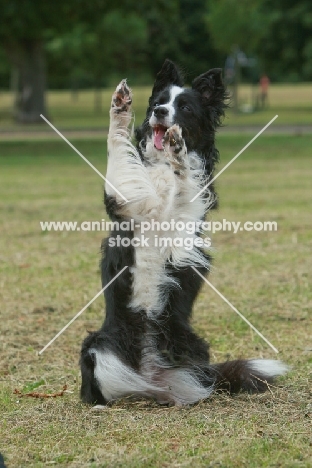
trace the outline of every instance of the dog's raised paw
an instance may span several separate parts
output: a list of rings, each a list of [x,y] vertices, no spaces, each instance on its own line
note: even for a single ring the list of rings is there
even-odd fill
[[[167,129],[164,138],[163,143],[165,152],[168,156],[169,161],[173,167],[176,174],[179,175],[183,175],[187,165],[186,163],[187,151],[186,145],[184,140],[182,136],[182,129],[176,124]]]
[[[128,111],[132,103],[132,95],[131,90],[128,86],[126,80],[127,79],[125,79],[120,82],[115,91],[112,97],[112,102],[111,106],[113,110],[117,113],[126,112]]]
[[[174,153],[178,155],[181,151],[182,150],[184,145],[184,141],[182,136],[182,132],[181,128],[177,125],[176,124],[167,129],[167,130],[164,137],[164,146],[167,151],[167,153]]]

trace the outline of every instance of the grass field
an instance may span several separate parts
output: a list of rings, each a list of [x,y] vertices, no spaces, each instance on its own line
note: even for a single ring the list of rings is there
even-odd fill
[[[310,97],[312,93],[312,84],[285,85],[275,84],[271,86],[269,94],[269,107],[264,110],[249,114],[244,113],[234,114],[230,108],[224,123],[228,127],[235,126],[264,125],[271,120],[272,116],[279,114],[277,124],[282,125],[312,125],[312,106]],[[71,93],[67,91],[48,91],[47,98],[48,117],[61,129],[99,129],[108,127],[108,109],[110,104],[112,89],[105,89],[102,93],[102,113],[95,113],[94,108],[94,91],[82,91],[78,93],[78,99],[73,99]],[[11,116],[11,111],[13,100],[12,94],[7,92],[0,92],[0,131],[22,131],[47,130],[47,125],[43,124],[29,126],[14,123]],[[147,101],[151,91],[150,87],[133,88],[134,98],[134,106],[137,122],[141,122],[145,113]],[[239,91],[239,97],[240,105],[249,104],[253,101],[252,92],[257,92],[257,88],[253,90],[251,86],[243,85]]]
[[[103,301],[100,297],[84,313],[41,357],[36,353],[101,289],[98,263],[100,243],[104,234],[100,232],[40,232],[39,220],[101,220],[104,216],[102,204],[102,180],[61,139],[45,142],[1,142],[0,147],[0,202],[1,224],[0,265],[1,272],[0,289],[2,298],[0,312],[1,333],[0,352],[0,449],[9,468],[54,466],[99,468],[106,467],[212,467],[217,468],[312,467],[312,403],[311,256],[312,136],[262,136],[218,179],[217,185],[220,198],[220,209],[209,216],[212,220],[253,221],[277,220],[278,232],[219,232],[212,236],[215,261],[210,280],[279,350],[278,357],[292,366],[292,370],[265,394],[251,396],[243,393],[233,398],[226,395],[215,395],[211,399],[188,408],[160,407],[152,402],[123,400],[99,413],[79,402],[80,378],[78,364],[80,345],[87,332],[100,326],[103,315]],[[195,305],[193,324],[196,330],[211,343],[213,362],[242,357],[275,357],[274,352],[211,290],[204,286]],[[101,171],[105,173],[105,142],[101,140],[76,141],[78,149]],[[248,137],[221,135],[218,140],[223,166],[248,142]],[[64,395],[49,399],[18,397],[13,390],[59,393],[65,383],[69,387]]]

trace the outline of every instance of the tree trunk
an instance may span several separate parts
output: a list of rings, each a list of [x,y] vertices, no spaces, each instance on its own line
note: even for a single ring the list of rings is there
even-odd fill
[[[9,57],[18,70],[19,88],[17,100],[14,112],[14,116],[17,121],[24,123],[42,122],[40,114],[46,115],[45,100],[45,89],[46,81],[45,74],[44,57],[43,42],[40,40],[25,40],[17,44],[12,45],[7,49]]]
[[[233,93],[233,108],[235,113],[239,113],[239,103],[238,90],[240,82],[240,66],[238,58],[238,50],[235,50],[234,54],[235,58],[234,65],[234,72]]]
[[[15,115],[17,110],[18,104],[19,84],[19,71],[16,65],[12,65],[11,72],[10,88],[13,98],[12,107],[12,111],[13,115]]]

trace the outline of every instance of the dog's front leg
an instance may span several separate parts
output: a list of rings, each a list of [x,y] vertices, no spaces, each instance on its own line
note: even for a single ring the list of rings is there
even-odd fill
[[[184,140],[182,136],[182,131],[180,127],[175,124],[167,130],[164,139],[164,149],[167,156],[169,162],[174,172],[179,178],[184,179],[186,178],[189,172],[189,162],[188,158],[186,145]]]
[[[194,151],[189,152],[182,134],[182,130],[179,125],[175,124],[166,131],[163,141],[164,152],[168,162],[174,175],[174,180],[175,188],[172,199],[167,205],[171,212],[171,216],[178,220],[189,221],[196,222],[204,218],[205,214],[211,206],[214,200],[213,194],[209,189],[192,203],[189,201],[197,195],[206,182],[204,175],[204,169],[202,157]]]
[[[112,97],[110,113],[110,124],[108,138],[108,151],[107,180],[105,188],[106,194],[106,205],[114,208],[114,213],[108,212],[111,216],[116,215],[120,217],[131,217],[139,220],[148,217],[149,213],[153,211],[159,202],[155,188],[151,182],[147,171],[142,162],[137,150],[131,142],[131,133],[129,127],[132,120],[132,109],[131,111],[132,97],[131,91],[124,79],[117,87]]]

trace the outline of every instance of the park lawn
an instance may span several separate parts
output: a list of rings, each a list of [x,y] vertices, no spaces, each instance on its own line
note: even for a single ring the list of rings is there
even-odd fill
[[[0,282],[2,301],[0,311],[1,334],[0,357],[0,448],[10,468],[56,466],[73,467],[232,467],[236,468],[283,467],[311,467],[311,423],[312,411],[311,374],[312,352],[311,317],[312,300],[311,283],[311,226],[312,167],[311,156],[312,136],[268,136],[264,134],[221,175],[217,182],[220,210],[209,215],[210,220],[253,221],[278,221],[278,232],[219,232],[212,235],[215,261],[209,280],[280,350],[278,357],[293,367],[268,393],[260,395],[217,396],[188,408],[160,407],[153,402],[123,399],[99,413],[79,402],[80,378],[78,364],[81,343],[88,331],[100,327],[103,315],[103,300],[99,297],[41,357],[36,353],[101,289],[98,263],[100,243],[104,234],[100,232],[40,232],[39,220],[100,220],[105,216],[102,205],[102,179],[61,140],[42,142],[8,142],[0,144],[0,209],[1,213]],[[212,362],[241,357],[276,358],[275,354],[208,286],[204,286],[195,305],[193,324],[196,330],[211,343]],[[72,142],[100,171],[105,172],[105,142],[101,140]],[[219,168],[231,159],[249,140],[246,136],[220,135],[217,142],[223,160]],[[13,390],[58,393],[66,383],[68,388],[64,396],[48,399],[20,397]]]
[[[310,96],[312,96],[312,84],[303,83],[294,85],[275,84],[271,86],[269,94],[269,107],[263,110],[252,113],[242,113],[234,114],[233,109],[229,109],[224,123],[229,129],[233,126],[263,126],[271,120],[274,115],[279,115],[276,125],[312,125],[312,106]],[[108,115],[113,89],[108,87],[102,91],[102,112],[94,111],[95,93],[91,90],[81,91],[74,98],[70,91],[48,91],[47,96],[47,116],[59,130],[80,129],[108,129]],[[15,131],[22,132],[46,131],[49,127],[43,122],[36,125],[17,124],[12,120],[11,113],[13,98],[12,93],[1,91],[0,96],[0,131],[5,132]],[[147,104],[151,91],[151,87],[133,87],[134,107],[136,122],[141,122],[145,116]],[[248,85],[242,85],[239,90],[239,105],[251,104],[254,93],[258,92],[258,88]]]

